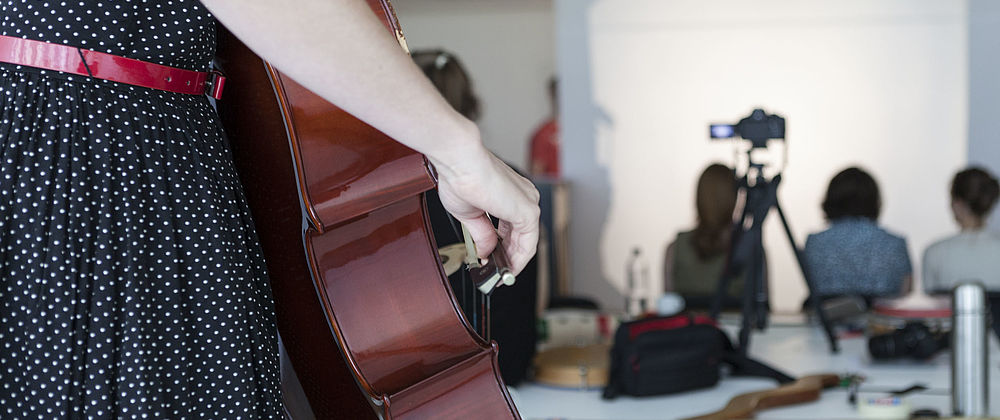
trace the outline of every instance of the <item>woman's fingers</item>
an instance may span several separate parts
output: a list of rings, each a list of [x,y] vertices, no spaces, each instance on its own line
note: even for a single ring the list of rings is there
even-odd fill
[[[496,231],[488,217],[484,213],[482,216],[469,220],[461,221],[469,232],[476,246],[476,250],[479,258],[487,258],[493,251],[497,245],[498,239]]]
[[[454,171],[449,168],[439,168],[439,195],[445,208],[459,220],[466,224],[477,245],[478,256],[485,257],[496,247],[498,235],[502,239],[514,272],[519,273],[534,254],[538,238],[538,193],[532,184],[486,150],[474,170]],[[499,231],[495,230],[483,213],[488,213],[500,220]]]
[[[511,230],[509,237],[504,239],[504,244],[511,266],[511,270],[516,274],[520,273],[535,254],[538,240],[539,233],[536,224],[534,230]]]

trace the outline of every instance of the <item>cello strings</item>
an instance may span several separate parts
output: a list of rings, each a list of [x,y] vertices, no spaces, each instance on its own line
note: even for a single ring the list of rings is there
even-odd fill
[[[462,298],[460,304],[464,312],[472,312],[469,316],[472,327],[479,335],[489,341],[491,336],[491,303],[490,294],[476,293],[479,288],[470,288],[466,285],[471,282],[465,269],[462,272],[460,281]],[[456,237],[468,239],[467,231],[463,225],[460,233],[459,228],[456,223],[457,221],[450,213],[446,213],[448,217],[449,223]],[[487,217],[493,222],[493,218],[487,213]],[[474,246],[467,249],[475,249]],[[469,261],[468,255],[465,261]],[[502,246],[499,242],[497,246]]]
[[[491,341],[491,329],[492,325],[491,318],[491,294],[486,294],[484,298],[485,300],[485,316],[484,323],[485,335],[485,339],[487,342]]]
[[[468,285],[471,281],[468,277],[467,270],[458,270],[461,272],[460,276],[461,298],[459,303],[464,312],[469,315],[469,320],[472,324],[473,330],[478,332],[479,328],[478,315],[476,310],[475,293],[474,289],[470,292]],[[464,233],[458,228],[457,221],[450,213],[444,212],[447,216],[450,225],[456,237],[460,239],[464,238]]]

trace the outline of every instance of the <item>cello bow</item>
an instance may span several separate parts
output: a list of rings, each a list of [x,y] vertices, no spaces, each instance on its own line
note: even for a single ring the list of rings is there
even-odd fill
[[[217,62],[227,77],[227,95],[218,105],[268,268],[279,333],[308,404],[306,418],[389,419],[520,419],[517,411],[498,373],[496,344],[476,335],[460,310],[440,264],[422,193],[436,186],[425,157],[400,144],[304,88],[262,60],[219,25]],[[367,0],[384,25],[403,43],[402,33],[388,0]]]

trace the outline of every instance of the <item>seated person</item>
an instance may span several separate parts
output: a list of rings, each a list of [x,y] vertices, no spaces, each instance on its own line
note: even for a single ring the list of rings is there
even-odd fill
[[[716,295],[719,281],[727,261],[733,227],[733,214],[737,199],[737,184],[733,170],[721,164],[713,164],[704,170],[698,181],[696,193],[697,226],[692,230],[677,234],[676,239],[667,247],[664,264],[665,291],[678,293],[685,298],[687,306],[693,308],[708,308]],[[743,288],[743,278],[739,277],[730,282],[723,307],[739,307]]]
[[[952,288],[962,281],[979,281],[984,285],[991,298],[994,318],[993,327],[1000,336],[1000,234],[985,230],[986,221],[997,201],[1000,190],[997,179],[982,168],[970,168],[956,174],[951,185],[951,207],[954,217],[960,228],[960,232],[935,242],[926,249],[923,258],[923,284],[929,293],[949,293]]]
[[[875,180],[866,172],[858,168],[852,167],[841,171],[831,180],[822,207],[830,226],[826,231],[808,235],[804,251],[805,267],[813,284],[812,294],[821,298],[849,295],[861,296],[870,301],[873,297],[893,297],[904,293],[909,286],[912,270],[905,239],[887,232],[876,224],[881,205],[879,190]]]
[[[954,217],[960,228],[960,232],[935,242],[926,249],[923,259],[923,279],[926,290],[933,292],[947,292],[963,280],[974,280],[982,282],[989,291],[1000,292],[1000,234],[984,230],[986,220],[998,199],[998,181],[987,172],[979,168],[973,168],[962,171],[955,175],[951,187],[951,207]]]

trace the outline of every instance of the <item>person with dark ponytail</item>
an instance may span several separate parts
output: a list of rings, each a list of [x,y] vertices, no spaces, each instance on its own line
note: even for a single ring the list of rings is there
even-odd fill
[[[809,235],[804,248],[805,266],[813,283],[813,294],[821,298],[849,295],[869,298],[898,296],[907,291],[912,275],[912,267],[905,239],[893,234],[878,226],[877,221],[882,206],[878,185],[872,176],[860,168],[850,167],[835,175],[830,182],[822,207],[830,226],[824,231]]]
[[[997,179],[983,168],[973,167],[957,173],[953,179],[951,186],[951,207],[954,217],[960,228],[960,232],[935,242],[926,249],[923,259],[923,283],[929,292],[947,292],[961,281],[981,281],[989,292],[1000,292],[1000,234],[984,229],[988,217],[997,202],[1000,189]]]
[[[692,230],[679,233],[674,241],[667,248],[664,267],[665,290],[677,293],[684,297],[690,307],[707,307],[717,291],[718,282],[725,267],[733,228],[733,216],[737,200],[737,183],[734,171],[725,165],[716,163],[709,166],[702,173],[698,181],[695,200],[698,219],[697,226]],[[743,286],[743,278],[738,278],[730,283],[725,306],[738,306]]]
[[[465,117],[474,122],[478,120],[480,115],[479,101],[473,89],[471,80],[460,60],[452,53],[439,49],[413,51],[411,56],[414,61],[446,100],[454,109]]]
[[[506,385],[515,386],[525,379],[535,353],[537,337],[536,326],[536,308],[539,299],[538,262],[533,258],[526,263],[523,270],[517,277],[516,287],[500,287],[491,294],[491,337],[500,345],[501,352],[497,359],[500,372]],[[414,62],[424,73],[445,100],[459,113],[475,123],[481,115],[479,100],[475,92],[470,74],[456,55],[442,49],[415,50],[411,55]],[[447,212],[437,191],[432,189],[424,194],[436,243],[440,247],[463,242],[460,228]],[[460,270],[448,276],[454,290],[465,290],[461,283],[470,281]],[[507,165],[519,174],[525,176],[512,165]],[[473,313],[465,313],[472,319]],[[467,309],[470,302],[464,302]],[[465,294],[460,299],[468,299]]]

